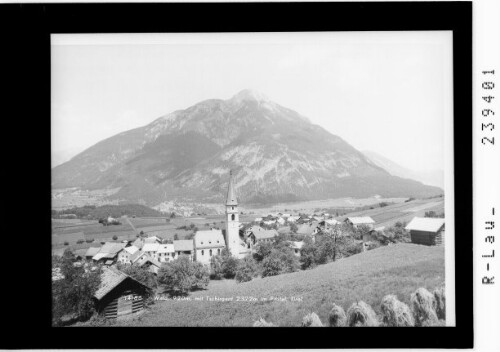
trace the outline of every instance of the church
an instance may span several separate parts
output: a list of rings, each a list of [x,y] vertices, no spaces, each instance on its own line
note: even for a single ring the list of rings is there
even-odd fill
[[[195,260],[204,264],[210,264],[211,257],[220,254],[224,248],[228,249],[232,256],[241,259],[251,252],[239,235],[239,215],[238,204],[233,180],[232,171],[230,171],[229,182],[225,206],[226,222],[225,237],[221,230],[213,229],[206,231],[199,231],[195,233],[194,242]]]

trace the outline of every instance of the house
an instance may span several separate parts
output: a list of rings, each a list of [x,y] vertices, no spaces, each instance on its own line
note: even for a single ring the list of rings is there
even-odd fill
[[[156,258],[157,253],[160,246],[160,244],[156,242],[152,243],[145,243],[143,247],[142,246],[142,251],[148,254],[153,258]]]
[[[144,241],[145,244],[153,243],[157,243],[158,244],[162,243],[162,239],[156,236],[151,236],[144,239]]]
[[[142,248],[145,243],[144,239],[140,237],[136,239],[132,244],[134,246],[140,249],[142,249]]]
[[[244,235],[244,239],[247,239],[250,234],[254,232],[266,231],[262,227],[257,225],[253,225],[245,230]]]
[[[168,262],[175,259],[175,255],[174,244],[160,244],[157,253],[156,259],[160,262]]]
[[[297,216],[290,216],[287,218],[287,222],[292,223],[298,222],[296,221],[300,218]]]
[[[300,252],[302,248],[305,244],[305,242],[301,241],[291,241],[291,248],[294,252],[295,255],[300,257],[301,253]]]
[[[96,262],[104,263],[106,265],[111,265],[115,262],[119,252],[125,247],[125,243],[106,242],[100,249],[98,253],[91,258]]]
[[[119,252],[118,255],[118,259],[117,261],[124,264],[131,264],[131,256],[135,253],[141,250],[138,248],[134,246],[128,246],[130,247],[126,247]]]
[[[157,274],[161,266],[161,263],[156,259],[148,254],[143,252],[142,255],[137,258],[133,263],[135,265],[140,266],[138,267],[148,268],[151,273]]]
[[[86,255],[87,249],[76,249],[78,250],[74,250],[73,252],[76,260],[81,260],[86,259]]]
[[[276,221],[280,226],[281,224],[281,226],[285,224],[286,221],[285,220],[283,217],[279,217]]]
[[[194,247],[193,240],[174,240],[173,243],[175,253],[174,254],[174,258],[181,255],[185,255],[189,256],[190,259],[193,260],[194,251]]]
[[[270,230],[266,230],[262,229],[262,230],[253,231],[248,235],[247,240],[247,244],[249,244],[251,248],[257,244],[258,243],[269,242],[273,241],[274,238],[278,236],[278,232],[276,230],[272,229]]]
[[[312,236],[321,231],[321,229],[319,226],[319,222],[313,222],[309,223],[302,223],[304,224],[298,226],[297,233],[297,234],[304,235]]]
[[[268,226],[274,225],[276,222],[275,220],[267,220],[262,222],[264,223],[264,224]]]
[[[260,222],[264,219],[261,217],[257,217],[257,219],[256,217],[254,221],[256,222]]]
[[[371,217],[367,216],[363,217],[348,217],[343,221],[355,228],[357,228],[362,225],[368,226],[369,228],[373,228],[373,225],[375,222]]]
[[[444,244],[445,224],[445,218],[426,218],[414,217],[410,222],[405,228],[405,229],[410,231],[411,242],[413,243],[427,245],[437,245],[439,246]]]
[[[209,264],[211,256],[220,255],[222,251],[226,246],[225,240],[221,230],[209,230],[207,231],[200,231],[196,232],[194,239],[194,243],[195,257],[196,261],[200,262],[204,264]]]
[[[98,312],[103,314],[107,318],[117,318],[129,314],[139,312],[144,308],[144,299],[151,289],[133,278],[113,267],[104,267],[101,276],[101,283],[94,296],[97,310]]]

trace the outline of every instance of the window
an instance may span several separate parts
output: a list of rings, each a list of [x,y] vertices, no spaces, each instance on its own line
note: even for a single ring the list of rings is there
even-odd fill
[[[220,249],[218,249],[218,255],[220,255]]]
[[[234,210],[234,206],[233,205],[232,210]]]
[[[209,252],[209,256],[212,256],[212,250],[210,248]]]
[[[201,255],[204,255],[204,250],[201,250]]]
[[[233,220],[235,220],[235,216],[233,213],[231,216],[231,220],[235,221]]]

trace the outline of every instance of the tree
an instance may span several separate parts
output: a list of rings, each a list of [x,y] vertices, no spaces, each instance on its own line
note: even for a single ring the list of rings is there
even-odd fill
[[[245,282],[249,281],[258,276],[259,269],[256,261],[250,256],[246,256],[246,257],[239,261],[236,269],[236,273],[235,278],[237,282]]]
[[[164,263],[158,273],[158,283],[163,286],[165,290],[169,291],[174,294],[186,294],[190,291],[196,289],[206,288],[209,282],[210,273],[208,269],[198,262],[193,262],[186,256],[180,256],[179,258],[171,262]]]
[[[284,273],[297,271],[300,267],[298,259],[294,254],[292,250],[288,249],[276,250],[278,249],[273,249],[269,255],[262,261],[262,277],[278,275]]]
[[[112,238],[112,239],[116,241],[118,238],[115,234]]]
[[[52,299],[53,325],[57,326],[61,325],[64,317],[76,320],[85,320],[91,317],[95,311],[94,300],[94,295],[99,287],[101,281],[100,278],[101,271],[100,267],[93,271],[87,269],[83,266],[77,267],[73,265],[74,256],[70,251],[66,250],[61,259],[58,267],[63,278],[53,282],[52,287]]]
[[[179,237],[177,233],[175,233],[174,236],[173,240],[174,239],[175,240],[179,240]]]
[[[136,265],[132,265],[124,264],[117,262],[117,268],[121,271],[128,275],[152,289],[156,289],[158,285],[158,281],[156,275],[150,271],[145,267],[141,267]]]
[[[227,248],[224,248],[219,256],[218,255],[211,257],[211,274],[214,279],[220,279],[223,277],[229,279],[231,279],[235,277],[238,264],[238,259],[232,256],[230,252]]]
[[[291,223],[290,226],[290,231],[293,233],[297,233],[298,229],[298,227],[295,223]]]
[[[258,262],[262,261],[271,253],[273,246],[271,243],[267,242],[261,242],[257,244],[257,248],[253,254],[254,259]]]

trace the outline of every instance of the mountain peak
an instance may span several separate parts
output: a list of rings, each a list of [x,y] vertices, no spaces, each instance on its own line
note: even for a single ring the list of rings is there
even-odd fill
[[[269,98],[262,93],[258,91],[250,89],[244,89],[232,97],[231,100],[239,101],[243,101],[247,100],[261,102],[270,102]]]

